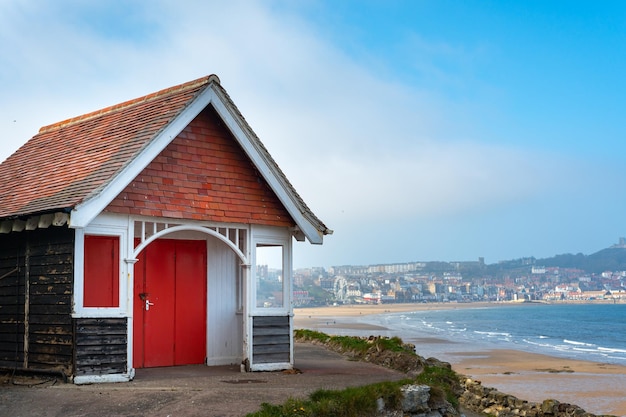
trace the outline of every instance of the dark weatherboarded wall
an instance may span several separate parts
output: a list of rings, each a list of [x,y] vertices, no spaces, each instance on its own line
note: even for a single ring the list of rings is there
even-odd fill
[[[51,228],[0,234],[0,367],[15,369],[48,370],[62,371],[67,375],[72,374],[73,349],[73,325],[71,316],[72,302],[74,259],[74,231],[66,227],[49,227]]]
[[[75,362],[75,375],[99,375],[123,373],[127,371],[127,318],[81,318],[75,320],[75,335],[76,339]]]

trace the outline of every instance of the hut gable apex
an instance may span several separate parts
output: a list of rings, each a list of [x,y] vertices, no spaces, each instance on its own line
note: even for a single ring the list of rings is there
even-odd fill
[[[296,225],[291,216],[223,123],[210,105],[184,129],[125,189],[105,208],[106,212],[173,219],[207,221],[213,223],[252,224],[291,228]]]

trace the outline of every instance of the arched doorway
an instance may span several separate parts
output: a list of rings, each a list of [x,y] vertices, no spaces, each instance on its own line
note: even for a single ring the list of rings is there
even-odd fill
[[[242,265],[246,265],[247,229],[210,228],[193,225],[167,225],[160,230],[141,225],[135,229],[133,293],[132,368],[185,365],[206,363],[212,365],[239,363],[243,354],[242,287],[244,281]],[[153,233],[143,233],[152,229]]]

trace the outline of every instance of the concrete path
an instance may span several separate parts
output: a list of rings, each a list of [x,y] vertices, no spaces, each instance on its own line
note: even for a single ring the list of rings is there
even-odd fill
[[[304,343],[295,343],[295,365],[302,373],[269,372],[253,373],[241,373],[238,366],[207,367],[200,365],[137,370],[135,381],[127,383],[78,386],[53,381],[29,388],[8,383],[0,384],[0,416],[28,417],[33,416],[68,417],[79,416],[154,416],[189,417],[193,416],[238,417],[258,410],[263,402],[275,404],[281,403],[290,397],[303,398],[317,389],[337,389],[405,378],[404,374],[371,364],[349,360],[345,357],[315,345]]]

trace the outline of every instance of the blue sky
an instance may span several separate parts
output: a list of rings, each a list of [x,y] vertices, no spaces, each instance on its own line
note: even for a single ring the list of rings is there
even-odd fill
[[[8,0],[0,1],[0,160],[4,159],[35,134],[40,127],[212,73],[218,74],[225,88],[309,206],[335,233],[321,246],[295,244],[295,267],[439,260],[473,260],[483,256],[488,263],[526,256],[545,257],[563,253],[592,253],[614,243],[626,234],[624,206],[626,127],[623,120],[626,86],[626,3],[619,1],[314,1],[191,1],[175,0],[90,2],[79,0],[42,1]]]

